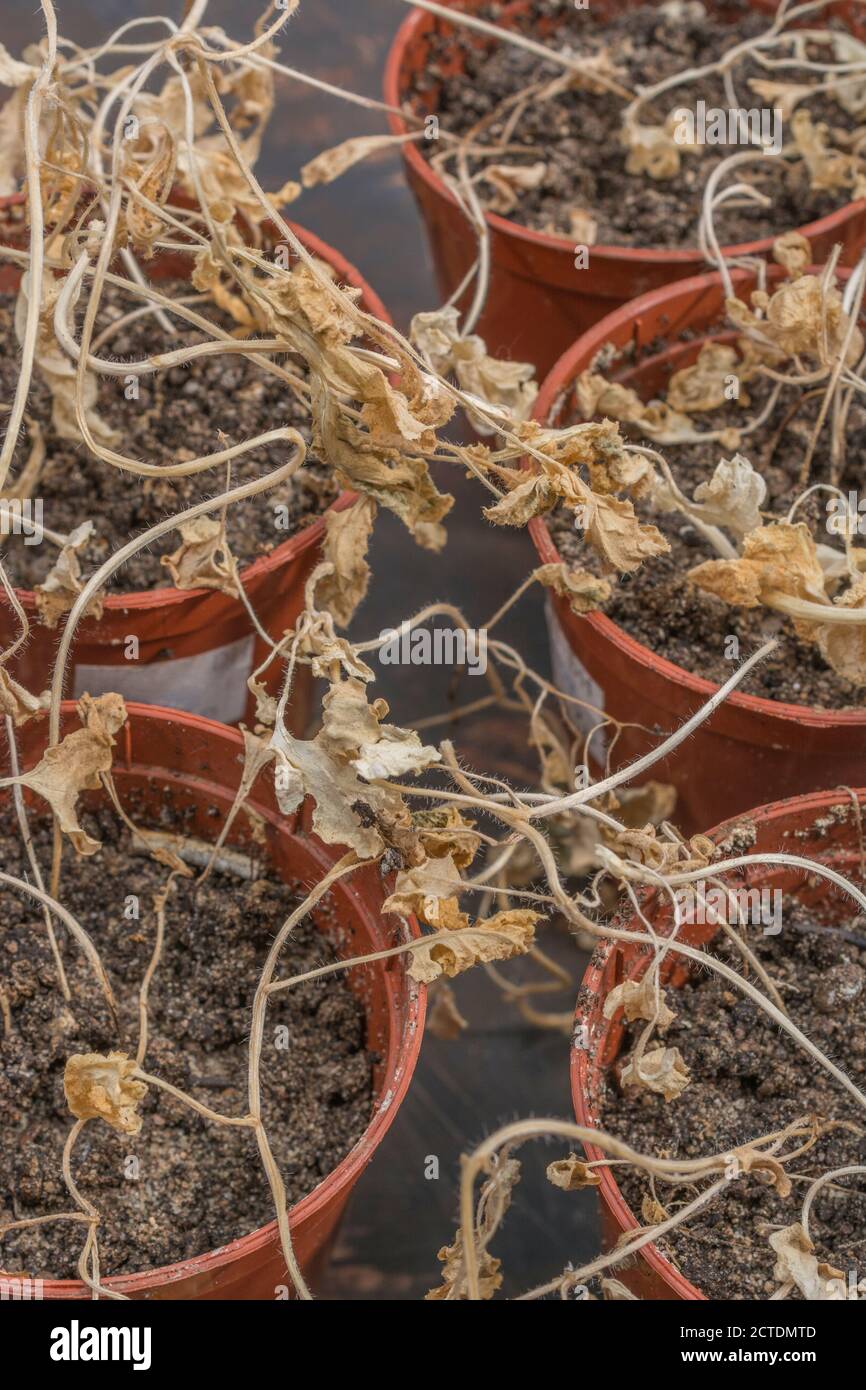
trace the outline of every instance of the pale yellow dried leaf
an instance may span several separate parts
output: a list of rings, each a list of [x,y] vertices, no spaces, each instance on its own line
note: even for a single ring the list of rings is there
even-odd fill
[[[362,497],[352,506],[339,511],[329,511],[325,520],[324,560],[333,564],[333,572],[322,579],[317,586],[317,601],[329,610],[337,624],[344,627],[348,625],[367,592],[370,573],[367,554],[377,508],[372,498]]]
[[[11,676],[4,667],[0,667],[0,712],[12,719],[17,728],[33,718],[43,716],[50,707],[50,691],[44,691],[39,696],[35,696]]]
[[[542,161],[537,161],[530,165],[524,166],[516,166],[500,163],[486,164],[479,177],[479,181],[490,185],[492,191],[486,194],[485,203],[488,210],[507,217],[517,206],[521,193],[539,188],[547,174],[547,164]]]
[[[678,1048],[665,1048],[659,1047],[645,1052],[636,1062],[633,1057],[621,1073],[622,1086],[648,1090],[660,1094],[669,1102],[677,1098],[689,1083],[690,1077],[686,1064]]]
[[[793,279],[799,277],[813,261],[811,245],[805,236],[798,232],[789,232],[774,239],[772,251],[773,259],[785,268],[789,276]]]
[[[428,997],[426,1023],[426,1031],[441,1040],[452,1041],[459,1037],[468,1027],[468,1022],[461,1013],[453,990],[446,980],[439,978],[428,987]]]
[[[64,1091],[67,1104],[72,1114],[81,1120],[100,1119],[119,1132],[128,1135],[137,1135],[142,1127],[142,1119],[137,1108],[147,1093],[147,1085],[133,1077],[137,1064],[123,1052],[111,1052],[106,1055],[96,1054],[74,1054],[67,1059],[64,1074]]]
[[[17,780],[46,800],[57,818],[60,829],[68,835],[77,852],[83,855],[94,855],[101,846],[78,823],[77,798],[83,790],[96,790],[101,786],[100,775],[111,771],[114,736],[126,721],[127,715],[123,698],[113,692],[93,698],[85,693],[77,704],[84,727],[67,734],[60,743],[46,749],[39,763],[33,768],[21,774]]]
[[[539,914],[529,910],[515,909],[504,911],[487,920],[474,923],[469,933],[457,936],[449,932],[438,932],[435,936],[425,939],[422,945],[413,952],[408,974],[418,982],[427,983],[443,975],[451,978],[479,963],[507,959],[526,953],[534,943],[535,924],[539,919]]]
[[[92,521],[87,520],[68,536],[46,578],[34,588],[35,599],[41,622],[48,628],[54,628],[62,616],[69,612],[84,587],[78,554],[90,542],[94,529]],[[93,596],[86,609],[86,615],[97,620],[102,616],[104,600],[100,593]]]
[[[699,505],[701,519],[712,525],[724,527],[740,537],[762,526],[761,508],[767,497],[767,484],[745,456],[736,454],[730,459],[720,459],[711,478],[697,487],[694,494],[694,501]]]
[[[577,566],[569,567],[561,561],[540,566],[533,571],[533,578],[568,601],[573,612],[581,614],[596,610],[609,600],[613,589],[609,582]]]
[[[814,1245],[799,1222],[770,1233],[769,1243],[778,1258],[772,1275],[781,1284],[793,1283],[806,1301],[842,1301],[847,1299],[847,1290],[844,1272],[819,1261],[814,1253]]]
[[[600,1180],[598,1173],[589,1168],[587,1163],[572,1153],[567,1158],[553,1161],[546,1167],[546,1175],[549,1182],[554,1186],[566,1191],[570,1191],[599,1186]]]
[[[180,590],[203,589],[217,590],[237,599],[239,595],[237,567],[228,547],[224,521],[205,516],[178,525],[182,543],[173,553],[161,557],[161,564],[169,571],[174,587]]]
[[[823,572],[812,536],[806,524],[780,522],[758,528],[746,535],[741,559],[707,561],[689,572],[689,578],[701,589],[737,606],[757,607],[766,596],[775,592],[815,602],[826,601]]]
[[[696,412],[714,410],[723,406],[730,397],[726,394],[732,376],[736,374],[738,355],[735,347],[717,342],[707,342],[701,348],[695,363],[674,373],[670,380],[666,393],[666,403],[674,410],[684,412]]]
[[[612,1018],[619,1008],[623,1008],[626,1020],[631,1023],[638,1018],[655,1022],[660,1031],[665,1031],[677,1016],[667,1005],[664,990],[659,989],[657,1000],[652,971],[646,971],[640,980],[627,980],[611,989],[605,999],[603,1012],[606,1019]]]

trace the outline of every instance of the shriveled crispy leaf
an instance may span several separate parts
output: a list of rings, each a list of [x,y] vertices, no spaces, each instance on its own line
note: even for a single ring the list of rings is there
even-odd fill
[[[93,535],[93,522],[88,519],[69,534],[54,564],[43,582],[35,586],[35,598],[40,619],[45,626],[54,628],[62,616],[70,611],[75,601],[84,588],[78,553],[86,547]],[[96,594],[87,606],[86,615],[98,620],[102,616],[103,599],[101,594]]]
[[[142,1127],[142,1119],[137,1108],[147,1092],[146,1084],[132,1076],[136,1069],[135,1061],[122,1052],[111,1052],[106,1055],[96,1054],[74,1054],[67,1059],[64,1074],[64,1094],[71,1113],[81,1120],[100,1119],[119,1132],[130,1135],[138,1134]]]
[[[543,182],[547,174],[547,165],[542,161],[537,161],[530,165],[524,166],[515,166],[502,163],[486,164],[479,177],[479,181],[490,185],[492,191],[486,195],[485,204],[490,211],[508,216],[517,205],[521,193],[538,188]]]
[[[570,568],[560,561],[537,567],[532,577],[568,601],[573,612],[581,614],[596,610],[609,600],[612,590],[610,582],[576,566]]]
[[[644,1223],[648,1225],[654,1225],[659,1223],[668,1219],[669,1213],[658,1201],[649,1196],[644,1196],[642,1200],[641,1209],[641,1213]]]
[[[769,1242],[777,1257],[773,1276],[780,1284],[793,1283],[807,1301],[840,1301],[848,1299],[844,1272],[819,1261],[814,1254],[814,1245],[799,1222],[770,1233]]]
[[[766,106],[780,110],[782,122],[787,123],[800,102],[811,95],[814,89],[811,85],[776,81],[757,78],[749,78],[747,84]]]
[[[301,168],[301,181],[305,189],[330,183],[356,164],[370,155],[405,143],[406,135],[371,135],[350,138],[331,148],[324,150]]]
[[[557,501],[557,492],[554,480],[543,474],[529,476],[512,487],[501,500],[483,510],[485,517],[496,524],[523,526],[535,516],[549,511]]]
[[[736,454],[730,459],[720,459],[711,478],[697,487],[693,499],[699,504],[701,518],[710,524],[724,527],[740,537],[762,526],[760,509],[767,497],[767,487],[764,479],[753,467],[749,460],[740,454]]]
[[[848,625],[833,623],[811,625],[797,620],[795,626],[799,636],[810,636],[816,641],[824,659],[839,675],[857,685],[866,685],[866,624]],[[849,609],[866,609],[866,576],[857,580],[843,593],[834,599],[834,606]]]
[[[661,1094],[667,1102],[676,1099],[690,1082],[690,1076],[686,1064],[678,1048],[665,1048],[659,1047],[645,1052],[637,1061],[633,1057],[621,1073],[622,1086],[645,1089]]]
[[[665,872],[675,868],[681,872],[706,867],[715,852],[713,842],[706,836],[694,835],[686,842],[658,837],[655,826],[648,824],[642,828],[613,831],[604,826],[602,832],[604,840],[613,846],[622,858],[645,864],[658,871]]]
[[[641,828],[648,824],[656,826],[672,817],[677,801],[677,791],[673,785],[659,782],[651,779],[637,787],[621,787],[611,794],[612,807],[618,819],[629,828]]]
[[[224,521],[204,516],[178,525],[182,543],[172,554],[161,556],[161,563],[169,572],[175,588],[185,590],[202,588],[219,590],[234,598],[239,598],[237,567],[228,547]]]
[[[734,346],[710,341],[702,345],[695,363],[674,373],[670,380],[666,393],[667,405],[676,411],[695,412],[714,410],[724,405],[728,399],[726,395],[727,379],[737,372],[738,354]]]
[[[489,355],[484,340],[477,335],[461,336],[459,329],[459,313],[452,305],[441,310],[415,314],[410,329],[410,338],[434,369],[442,376],[454,374],[462,390],[493,406],[501,406],[507,410],[511,421],[522,421],[528,419],[538,391],[533,364],[494,358]],[[469,417],[479,433],[489,435],[495,433],[494,427],[478,413],[468,410]]]
[[[440,760],[437,749],[423,746],[415,733],[379,723],[388,708],[382,699],[368,706],[363,682],[352,679],[335,683],[323,699],[323,727],[313,740],[297,739],[283,727],[276,727],[269,743],[276,755],[275,785],[278,803],[286,815],[298,809],[306,794],[314,800],[313,829],[326,843],[349,846],[363,859],[376,857],[386,845],[376,824],[365,824],[354,807],[363,804],[377,817],[393,817],[401,804],[398,792],[371,786],[361,777],[385,777],[423,769]]]
[[[851,80],[857,73],[847,73],[844,81],[833,85],[832,96],[851,116],[860,117],[866,108],[866,77],[859,81]],[[832,44],[834,62],[841,64],[863,64],[866,59],[866,47],[861,40],[846,32],[834,33],[829,37]]]
[[[11,717],[15,726],[21,726],[33,718],[43,716],[50,707],[50,691],[44,691],[39,696],[35,696],[8,674],[4,667],[0,667],[0,713]]]
[[[436,858],[423,860],[420,864],[397,872],[393,893],[384,901],[382,910],[387,913],[415,914],[426,924],[439,929],[451,929],[468,925],[468,918],[459,912],[456,903],[463,886],[459,871],[450,852]]]
[[[347,626],[367,592],[370,571],[366,556],[377,508],[372,498],[362,497],[352,506],[341,511],[330,511],[325,518],[326,535],[323,550],[325,560],[333,565],[333,573],[322,578],[317,588],[317,600],[330,611],[339,626]]]
[[[439,859],[449,855],[457,869],[466,868],[471,864],[481,844],[480,836],[474,832],[474,823],[452,804],[442,809],[416,811],[412,812],[412,822],[417,831],[421,845],[430,859]]]
[[[830,127],[823,123],[815,124],[808,109],[802,108],[794,112],[789,123],[789,129],[798,152],[808,168],[811,189],[818,190],[854,189],[857,197],[862,196],[859,190],[863,179],[858,160],[853,156],[833,149],[829,142],[831,135]]]
[[[769,297],[764,291],[752,291],[752,306],[765,314],[762,319],[737,298],[726,300],[726,312],[733,323],[763,344],[788,356],[805,356],[828,364],[838,356],[847,335],[849,320],[843,309],[842,295],[836,287],[830,286],[823,293],[819,277],[804,274],[786,281]],[[862,355],[864,339],[859,328],[854,328],[845,355],[846,364],[853,365]]]
[[[757,607],[768,594],[776,592],[818,602],[825,600],[824,578],[813,539],[806,524],[780,522],[760,527],[745,536],[741,559],[707,561],[689,572],[689,577],[699,588],[737,606]]]
[[[639,981],[627,980],[611,989],[604,1002],[604,1017],[610,1020],[621,1006],[627,1021],[631,1022],[639,1018],[649,1021],[655,1020],[659,1030],[663,1031],[667,1029],[676,1016],[666,1003],[664,990],[659,989],[657,1004],[652,973],[647,970]]]
[[[575,394],[581,414],[586,420],[598,415],[635,426],[658,443],[674,443],[694,438],[694,427],[686,415],[672,407],[672,402],[655,400],[645,403],[634,389],[608,380],[600,373],[588,369],[581,373],[576,383]]]
[[[569,1191],[598,1186],[600,1182],[600,1175],[589,1168],[587,1163],[571,1153],[568,1158],[554,1161],[547,1166],[546,1175],[549,1182],[562,1190]]]
[[[478,963],[507,959],[527,952],[533,944],[535,925],[540,915],[530,910],[514,909],[504,911],[487,920],[474,923],[469,934],[453,936],[449,933],[438,932],[435,936],[425,939],[424,944],[413,952],[408,974],[418,982],[427,983],[443,975],[451,978]]]
[[[93,698],[85,693],[77,704],[84,727],[67,734],[60,743],[46,749],[40,761],[34,768],[21,774],[17,780],[41,796],[49,803],[63,832],[68,835],[78,853],[90,856],[99,850],[101,844],[88,835],[78,822],[77,799],[82,791],[100,788],[100,774],[111,771],[114,736],[126,721],[127,714],[123,698],[113,692]]]
[[[441,1040],[452,1041],[459,1037],[468,1027],[468,1022],[461,1013],[453,989],[445,979],[439,978],[428,987],[428,1000],[426,1022],[426,1030]]]
[[[598,235],[598,220],[586,209],[570,209],[568,214],[569,224],[568,236],[577,246],[591,246],[596,244]]]
[[[624,123],[621,133],[621,140],[627,149],[626,172],[636,175],[645,174],[657,181],[667,180],[676,176],[680,169],[682,153],[688,150],[693,153],[699,151],[699,147],[675,141],[673,132],[676,124],[672,114],[663,125],[649,125],[630,120]]]
[[[781,235],[774,240],[772,251],[773,259],[785,268],[792,279],[798,278],[813,261],[811,246],[807,238],[800,233],[794,231]]]
[[[442,1276],[443,1284],[425,1294],[425,1301],[466,1298],[465,1291],[456,1292],[458,1280],[465,1285],[465,1276],[461,1278],[463,1266],[462,1241],[462,1233],[458,1232],[454,1245],[442,1247],[439,1251],[437,1257],[443,1264]],[[479,1252],[479,1292],[483,1300],[492,1299],[495,1293],[501,1286],[503,1279],[501,1272],[501,1261],[484,1250]]]
[[[629,573],[638,569],[645,559],[669,552],[670,546],[657,527],[639,521],[630,500],[592,494],[592,502],[588,504],[588,518],[585,530],[587,539],[596,551],[611,568],[621,573]]]

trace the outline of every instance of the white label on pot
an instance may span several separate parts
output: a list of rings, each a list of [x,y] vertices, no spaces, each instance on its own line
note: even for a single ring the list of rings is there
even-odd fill
[[[569,717],[577,728],[586,735],[595,729],[588,750],[595,762],[602,763],[606,757],[607,740],[604,728],[598,728],[602,715],[595,711],[604,711],[605,693],[579,660],[573,651],[556,615],[552,602],[548,596],[544,606],[550,642],[553,682],[562,692],[586,703],[590,708],[580,705],[569,705]]]
[[[250,634],[230,644],[194,655],[145,664],[123,661],[114,665],[76,665],[72,693],[76,699],[85,692],[95,695],[111,692],[119,693],[127,700],[167,706],[232,724],[243,717],[248,695],[246,681],[252,668],[254,636]]]

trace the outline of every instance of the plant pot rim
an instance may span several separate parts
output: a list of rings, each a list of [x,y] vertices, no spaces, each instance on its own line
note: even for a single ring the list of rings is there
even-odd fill
[[[621,263],[632,269],[648,266],[670,266],[672,270],[692,265],[696,271],[707,262],[697,248],[677,249],[622,247],[609,243],[596,243],[589,247],[590,258],[614,265]],[[405,53],[418,36],[418,32],[433,17],[429,11],[413,9],[402,22],[396,33],[387,57],[383,85],[384,99],[392,107],[401,107],[401,78]],[[484,212],[485,220],[492,229],[517,241],[573,258],[575,243],[573,238],[539,232],[493,212]],[[403,142],[402,155],[414,173],[426,184],[429,190],[459,209],[458,200],[446,184],[432,169],[413,142]],[[854,214],[866,210],[866,197],[846,203],[831,214],[794,229],[807,238],[831,234]],[[751,242],[728,245],[721,248],[724,257],[768,256],[776,237],[771,235]],[[389,110],[387,117],[392,133],[396,135],[406,134],[411,130],[404,118]]]
[[[357,500],[358,493],[344,489],[324,512],[266,555],[262,555],[240,571],[240,583],[246,588],[285,566],[314,544],[319,544],[325,532],[326,517],[331,513],[344,510]],[[300,224],[286,223],[310,252],[330,265],[344,283],[361,289],[366,310],[387,324],[393,321],[380,298],[354,265],[337,250]],[[167,587],[148,590],[136,590],[125,593],[108,593],[104,600],[104,609],[110,612],[147,612],[156,608],[169,608],[209,596],[214,591],[202,588],[179,590]],[[29,615],[37,611],[35,591],[15,587],[15,593]],[[0,198],[0,212],[7,208],[25,204],[23,192]]]
[[[817,816],[839,801],[839,789],[809,793],[783,799],[757,807],[748,812],[731,817],[707,832],[709,838],[719,842],[744,822],[761,822],[765,824],[788,819],[793,809]],[[570,1064],[570,1075],[573,1107],[578,1124],[596,1129],[599,1124],[591,1112],[590,1090],[603,1068],[598,1060],[604,1050],[604,1041],[614,1023],[613,1019],[605,1021],[592,1055],[572,1044]],[[689,1280],[650,1242],[637,1253],[636,1258],[644,1260],[658,1280],[678,1299],[685,1301],[709,1301],[708,1296]],[[575,1037],[586,1015],[588,1007],[580,1000],[596,998],[606,962],[614,950],[625,943],[602,939],[594,951],[581,983],[575,1014]],[[599,1195],[613,1215],[622,1233],[636,1231],[641,1226],[624,1197],[610,1167],[606,1164],[599,1169]],[[605,1160],[605,1154],[596,1144],[586,1143],[584,1147],[589,1161]],[[866,789],[853,788],[853,794],[860,807],[866,802]],[[633,962],[633,968],[638,968],[642,962]],[[637,918],[629,918],[627,924]]]
[[[602,344],[623,325],[679,296],[697,296],[707,289],[722,286],[719,272],[711,271],[652,290],[615,309],[579,338],[557,361],[541,385],[531,417],[544,425],[559,395],[571,385],[586,354],[586,340],[590,337]],[[577,621],[586,623],[606,642],[617,648],[630,663],[645,667],[668,682],[689,690],[705,702],[719,690],[720,686],[677,665],[638,641],[603,613],[595,612],[576,617]],[[727,698],[726,704],[763,717],[791,721],[811,728],[822,729],[838,726],[860,729],[866,726],[866,710],[825,710],[803,704],[772,700],[734,690]],[[561,557],[544,518],[538,515],[530,521],[528,529],[541,563],[557,563]],[[730,275],[735,288],[754,279],[754,273],[735,269]],[[851,274],[850,268],[839,267],[836,274],[843,280]],[[784,268],[770,266],[767,270],[779,272],[774,278],[782,278]],[[531,461],[526,457],[524,466],[531,469]]]
[[[334,1189],[350,1187],[369,1162],[375,1150],[390,1127],[407,1092],[423,1041],[427,993],[425,985],[413,985],[408,998],[405,1031],[406,1041],[392,1085],[376,1103],[369,1124],[343,1159],[305,1196],[288,1210],[290,1227],[322,1210],[334,1195]],[[214,1271],[260,1249],[275,1239],[278,1228],[275,1220],[220,1247],[172,1264],[103,1279],[104,1286],[114,1291],[145,1296],[201,1271]],[[238,730],[205,717],[162,706],[127,701],[126,708],[131,719],[144,723],[181,723],[203,737],[218,735],[222,740],[235,744],[241,761],[243,756],[243,738]],[[81,1280],[46,1280],[41,1281],[47,1298],[55,1299],[77,1299],[87,1287]],[[284,824],[284,817],[259,806],[256,811],[277,827]],[[422,932],[414,916],[404,917],[410,936],[417,939]],[[68,715],[76,711],[76,701],[63,701],[62,712]]]

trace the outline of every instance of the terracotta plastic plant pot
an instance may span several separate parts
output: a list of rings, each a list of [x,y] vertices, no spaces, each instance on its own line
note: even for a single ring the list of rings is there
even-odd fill
[[[571,1064],[572,1094],[577,1123],[617,1135],[614,1115],[606,1123],[602,1104],[608,1071],[621,1050],[624,1034],[622,1009],[610,1021],[603,1017],[604,1001],[610,990],[625,979],[639,979],[651,960],[651,952],[633,943],[606,941],[598,946],[586,971],[578,998]],[[757,836],[749,853],[788,852],[821,861],[862,885],[862,864],[855,817],[835,820],[826,815],[832,806],[853,809],[850,795],[825,791],[763,806],[708,832],[713,841],[721,842],[738,826],[753,825]],[[642,1300],[702,1300],[707,1297],[666,1260],[653,1243],[613,1271]],[[735,880],[746,887],[775,888],[795,894],[801,902],[841,916],[851,910],[851,901],[823,879],[808,879],[798,870],[767,866]],[[603,1167],[598,1169],[603,1248],[612,1249],[624,1232],[634,1232],[639,1224],[617,1185],[614,1168]],[[673,920],[669,895],[653,892],[642,903],[644,914],[659,934],[668,934]],[[682,987],[689,975],[689,962],[671,953],[661,965],[662,983],[673,988]],[[717,933],[714,925],[682,925],[679,935],[685,944],[701,947]],[[606,1157],[595,1144],[584,1145],[590,1162]],[[636,914],[621,924],[627,931],[644,931]],[[866,805],[866,790],[854,791],[859,807]],[[780,1047],[795,1046],[784,1034],[780,1034]]]
[[[426,992],[406,974],[406,956],[351,970],[348,983],[363,1002],[367,1020],[367,1046],[376,1057],[373,1110],[368,1128],[340,1164],[289,1212],[293,1242],[303,1273],[314,1283],[324,1263],[352,1188],[372,1158],[393,1120],[409,1086],[422,1041]],[[189,832],[211,842],[231,805],[241,774],[244,744],[238,732],[201,717],[139,704],[130,704],[128,722],[118,734],[113,773],[123,803],[134,795],[134,814],[159,824],[167,802],[192,817]],[[280,1287],[290,1286],[274,1222],[218,1249],[171,1266],[105,1279],[106,1286],[137,1299],[275,1299]],[[246,804],[264,828],[265,848],[244,813],[236,817],[228,843],[266,857],[274,872],[285,881],[309,885],[319,881],[341,855],[306,830],[305,808],[289,819],[277,810],[271,779],[261,776]],[[400,919],[380,914],[385,890],[375,864],[335,883],[323,909],[313,909],[312,918],[343,958],[390,948],[404,939]],[[23,766],[33,765],[44,747],[47,724],[27,725],[19,734]],[[45,1281],[45,1299],[90,1299],[90,1290],[79,1281]],[[63,731],[80,726],[73,703],[63,704]],[[88,794],[91,805],[107,801],[101,792]],[[7,816],[12,813],[9,792],[2,793]],[[418,925],[412,920],[408,929],[417,936]]]
[[[741,812],[767,798],[780,798],[834,785],[866,784],[866,710],[826,711],[735,692],[671,756],[657,763],[646,776],[674,784],[678,793],[676,824],[689,833]],[[624,728],[612,748],[611,761],[615,768],[652,749],[706,701],[719,687],[681,668],[642,645],[601,612],[578,618],[559,598],[548,606],[554,676],[561,688],[606,710],[615,720],[645,726]],[[561,358],[540,388],[535,417],[554,425],[579,416],[573,401],[573,384],[605,343],[628,348],[625,367],[612,369],[613,379],[635,388],[645,400],[663,391],[672,373],[693,362],[707,338],[733,341],[737,335],[724,327],[724,292],[715,272],[678,283],[640,298],[609,315],[585,335]],[[560,558],[545,521],[539,517],[530,522],[530,532],[543,564]],[[734,272],[736,295],[745,300],[756,283],[751,273]],[[785,275],[780,266],[767,267],[770,286]],[[586,729],[598,721],[588,714],[579,720]],[[599,754],[598,734],[589,746]]]
[[[541,233],[493,213],[487,215],[491,244],[491,280],[486,305],[477,329],[495,355],[532,362],[542,376],[578,335],[618,305],[671,282],[697,274],[706,264],[698,249],[646,249],[597,244],[589,248],[589,266],[576,270],[574,239]],[[416,142],[402,145],[409,181],[424,220],[443,299],[450,297],[466,276],[477,256],[477,239],[452,193],[426,160]],[[412,77],[430,67],[431,36],[460,32],[463,41],[487,48],[498,42],[419,10],[413,10],[401,25],[388,56],[384,84],[385,100],[394,107],[406,106]],[[842,244],[842,264],[854,264],[866,240],[866,200],[860,199],[800,229],[811,241],[816,261],[824,261],[836,243]],[[642,0],[592,0],[592,16],[595,24],[640,4]],[[497,23],[519,29],[529,9],[529,0],[505,2]],[[772,237],[724,249],[727,255],[769,256]],[[852,3],[831,7],[862,38],[864,23],[855,19]],[[482,8],[488,0],[449,0],[450,8],[470,12]],[[456,43],[451,58],[438,65],[456,72],[463,63]],[[751,0],[756,8],[773,15],[778,5],[773,0]],[[403,119],[393,114],[388,118],[395,135],[410,129]],[[555,28],[548,26],[539,36],[548,38]],[[710,7],[725,16],[724,3]],[[457,305],[467,308],[469,292]]]
[[[249,673],[264,661],[270,649],[253,630],[248,613],[241,602],[215,590],[159,589],[122,594],[109,590],[100,620],[84,619],[78,627],[68,670],[67,693],[72,697],[115,690],[128,698],[179,708],[231,723],[243,718],[254,720],[254,701],[245,685]],[[275,637],[292,627],[303,606],[304,583],[319,560],[325,525],[320,517],[242,571],[241,581],[265,630]],[[45,628],[39,621],[33,591],[16,590],[31,623],[31,640],[12,664],[13,675],[36,694],[49,684],[60,631]],[[332,267],[341,283],[361,290],[360,306],[389,324],[388,311],[354,266],[312,233],[290,224],[307,249]],[[294,732],[304,732],[310,715],[311,683],[308,669],[300,667],[287,720]],[[147,276],[154,281],[187,276],[192,262],[181,253],[165,253],[144,264]],[[23,233],[22,223],[9,224],[21,197],[0,201],[7,222],[0,228],[0,241],[17,244]],[[0,594],[0,641],[5,648],[17,634],[17,621],[5,597]],[[15,291],[21,271],[7,264],[0,269],[0,291]],[[126,658],[127,637],[138,638],[138,659]],[[332,506],[341,509],[352,504],[355,494],[344,491]],[[267,495],[254,500],[266,505]]]

